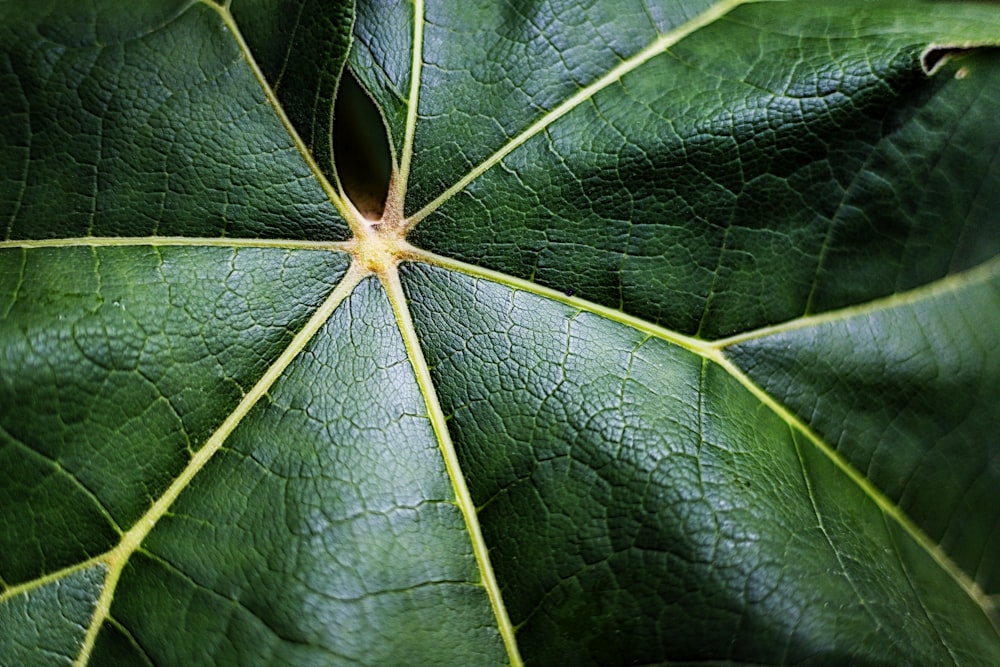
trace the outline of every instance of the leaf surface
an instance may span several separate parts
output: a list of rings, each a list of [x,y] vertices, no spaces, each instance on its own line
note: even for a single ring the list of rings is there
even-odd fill
[[[997,664],[1000,660],[997,484],[1000,374],[1000,122],[999,10],[985,2],[760,1],[310,2],[299,0],[165,3],[6,3],[0,13],[0,386],[0,663],[25,665],[354,664]],[[338,115],[357,111],[387,136],[388,155],[337,140]],[[384,207],[359,196],[371,161],[392,163]],[[361,91],[338,101],[348,76]]]

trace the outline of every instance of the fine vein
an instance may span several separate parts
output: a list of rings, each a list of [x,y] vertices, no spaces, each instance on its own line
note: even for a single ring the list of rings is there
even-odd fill
[[[338,306],[351,292],[366,273],[353,263],[343,279],[271,366],[191,459],[189,463],[168,488],[122,538],[118,545],[107,556],[109,572],[79,655],[74,667],[82,667],[87,664],[100,628],[108,616],[118,580],[129,558],[176,499],[214,455],[247,414],[265,394],[326,322]]]
[[[440,195],[408,219],[407,228],[411,228],[474,180],[501,161],[514,150],[582,103],[590,99],[597,93],[691,34],[717,20],[739,5],[763,0],[725,0],[714,5],[699,15],[671,31],[662,34],[648,46],[633,56],[620,62],[617,66],[549,111],[492,155],[474,168]]]
[[[871,620],[873,627],[877,630],[881,624],[860,590],[850,568],[845,562],[843,554],[828,529],[822,513],[817,503],[816,496],[805,459],[796,432],[794,424],[788,423],[791,433],[792,441],[806,493],[818,527],[838,564],[840,574],[845,579],[857,598],[859,604]]]
[[[395,268],[380,275],[390,299],[405,346],[416,376],[417,382],[425,401],[429,417],[441,450],[447,472],[452,484],[458,506],[463,515],[483,584],[489,598],[512,667],[520,667],[523,663],[516,641],[514,629],[509,618],[482,533],[476,508],[466,483],[465,478],[446,424],[446,418],[439,402],[432,378],[417,335],[400,281],[398,272]]]

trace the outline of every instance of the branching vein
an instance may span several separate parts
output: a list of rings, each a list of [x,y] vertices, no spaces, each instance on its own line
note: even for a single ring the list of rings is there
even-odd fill
[[[507,612],[478,519],[478,513],[466,483],[456,451],[446,424],[446,419],[437,397],[429,369],[412,320],[397,270],[393,269],[380,275],[387,292],[422,394],[425,399],[429,418],[438,440],[447,472],[452,484],[458,506],[463,515],[481,577],[497,621],[500,634],[504,642],[512,667],[519,667],[523,664],[516,641],[514,629]]]
[[[7,248],[26,248],[98,247],[149,246],[179,246],[245,248],[273,248],[311,250],[331,250],[349,252],[349,245],[344,242],[292,240],[288,239],[266,239],[256,238],[151,236],[137,237],[102,237],[85,236],[78,237],[0,241],[0,250]]]
[[[423,0],[414,0],[414,27],[412,53],[410,88],[407,102],[408,106],[404,139],[400,160],[398,199],[398,210],[402,212],[412,160],[415,130],[417,118],[423,55],[423,37],[424,9]]]
[[[272,386],[327,321],[338,306],[351,292],[366,273],[354,263],[344,278],[276,360],[199,450],[169,487],[123,537],[117,547],[110,552],[107,558],[109,573],[75,666],[82,667],[88,663],[99,629],[108,616],[118,580],[128,559],[195,476],[201,471],[243,419]]]
[[[407,228],[411,228],[484,173],[504,159],[510,153],[582,103],[594,97],[597,93],[696,31],[714,22],[740,5],[763,0],[724,0],[677,28],[661,35],[648,46],[633,56],[620,62],[617,66],[546,113],[530,126],[481,163],[419,211],[409,218]]]
[[[216,10],[236,40],[241,51],[259,83],[266,97],[292,139],[297,149],[329,199],[348,223],[352,225],[355,218],[349,208],[320,168],[312,154],[287,115],[274,90],[264,76],[241,32],[230,10],[228,2],[221,6],[208,1],[206,4]]]

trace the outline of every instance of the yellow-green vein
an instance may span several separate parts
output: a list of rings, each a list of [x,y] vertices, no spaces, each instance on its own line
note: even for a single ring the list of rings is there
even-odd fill
[[[397,210],[402,215],[412,158],[419,100],[420,82],[422,67],[424,9],[423,0],[414,0],[413,15],[414,26],[411,65],[411,73],[404,141],[401,153],[397,189],[395,193]]]
[[[886,515],[899,524],[984,611],[991,620],[995,617],[994,605],[978,585],[955,564],[947,554],[869,480],[862,475],[833,448],[809,428],[807,424],[758,386],[725,356],[724,346],[733,342],[735,338],[715,342],[689,337],[642,320],[611,308],[566,295],[562,292],[541,286],[529,281],[413,248],[408,253],[408,259],[428,263],[548,298],[611,320],[680,346],[717,364],[736,379],[764,405],[792,428],[801,433],[872,500]],[[949,277],[931,286],[853,308],[848,308],[825,315],[797,320],[803,326],[856,315],[868,311],[909,303],[993,276],[1000,261],[996,260],[971,270],[965,274]],[[759,330],[771,332],[785,325]]]
[[[713,347],[721,349],[755,339],[811,327],[817,327],[828,323],[847,320],[851,318],[866,316],[896,308],[911,305],[968,287],[978,283],[984,283],[996,277],[1000,271],[1000,258],[995,258],[968,270],[946,276],[941,279],[907,291],[895,293],[879,299],[810,316],[796,318],[782,323],[753,330],[709,343]]]
[[[108,616],[119,577],[129,558],[180,494],[220,448],[227,438],[326,322],[338,306],[351,292],[366,273],[356,264],[352,264],[346,275],[276,360],[190,460],[188,464],[167,489],[123,537],[117,546],[108,553],[105,559],[109,568],[108,575],[75,666],[80,667],[87,664],[100,627]]]
[[[43,575],[27,581],[7,587],[0,595],[0,605],[12,598],[57,581],[74,573],[95,566],[106,566],[106,562],[109,552]]]
[[[160,236],[138,237],[85,237],[27,240],[0,241],[0,249],[12,248],[95,247],[153,246],[202,246],[237,248],[274,248],[308,250],[328,250],[349,252],[350,248],[346,242],[314,241],[305,241],[282,239],[262,239],[221,237],[215,238]]]
[[[395,267],[380,276],[387,292],[419,387],[425,400],[429,418],[439,443],[446,469],[452,484],[458,506],[463,515],[483,584],[489,598],[512,667],[520,667],[523,663],[516,641],[514,629],[507,612],[478,519],[478,514],[465,480],[446,422],[411,316],[401,284],[398,271]]]
[[[1000,258],[991,260],[966,271],[950,275],[927,285],[857,305],[838,309],[817,315],[796,318],[779,324],[763,327],[729,337],[712,341],[686,335],[627,314],[617,309],[567,295],[560,291],[520,278],[413,247],[407,246],[406,259],[423,262],[506,285],[515,289],[536,294],[626,325],[653,336],[673,343],[709,359],[716,360],[723,358],[723,350],[727,347],[754,339],[871,314],[913,304],[992,279],[1000,272]]]
[[[526,129],[511,140],[408,219],[407,228],[411,228],[453,196],[506,157],[510,153],[582,103],[590,99],[597,93],[691,34],[717,20],[738,6],[766,0],[723,0],[692,19],[672,30],[662,34],[644,49],[621,62],[602,76],[544,114]]]
[[[668,341],[709,359],[716,359],[720,355],[711,342],[684,335],[613,308],[568,295],[563,292],[543,286],[529,280],[516,277],[409,246],[406,255],[407,260],[419,261],[505,285],[517,290],[531,293],[566,304],[582,311],[590,312],[610,320],[618,322],[654,337]]]
[[[994,619],[995,611],[988,595],[962,570],[951,559],[940,546],[935,543],[893,502],[882,493],[875,485],[852,466],[844,457],[817,434],[802,420],[764,391],[727,358],[720,354],[716,361],[723,369],[738,381],[766,407],[773,412],[793,429],[801,433],[867,496],[876,504],[885,515],[897,523],[966,593],[980,608],[990,620]],[[994,628],[1000,636],[1000,629]]]
[[[874,628],[879,626],[879,620],[872,610],[845,561],[842,553],[829,531],[823,515],[817,503],[816,496],[807,466],[798,437],[798,432],[794,424],[785,422],[789,428],[793,447],[798,462],[804,488],[818,528],[838,564],[840,574],[854,593],[860,605],[871,621]]]
[[[239,47],[262,89],[268,101],[275,111],[299,152],[331,202],[352,228],[356,223],[356,219],[339,194],[323,173],[313,156],[289,118],[252,54],[230,10],[228,2],[222,5],[206,0],[200,0],[214,9],[220,16],[236,40]]]

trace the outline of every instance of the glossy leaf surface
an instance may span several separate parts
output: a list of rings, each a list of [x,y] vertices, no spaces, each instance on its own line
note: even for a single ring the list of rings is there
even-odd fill
[[[1000,9],[990,2],[758,1],[309,2],[302,0],[185,1],[170,3],[5,3],[0,12],[0,514],[0,665],[358,664],[997,664],[1000,660],[1000,507],[992,500],[1000,481],[1000,187]],[[368,183],[371,164],[392,163],[387,195],[383,181]],[[345,136],[348,114],[361,114],[358,136]]]

